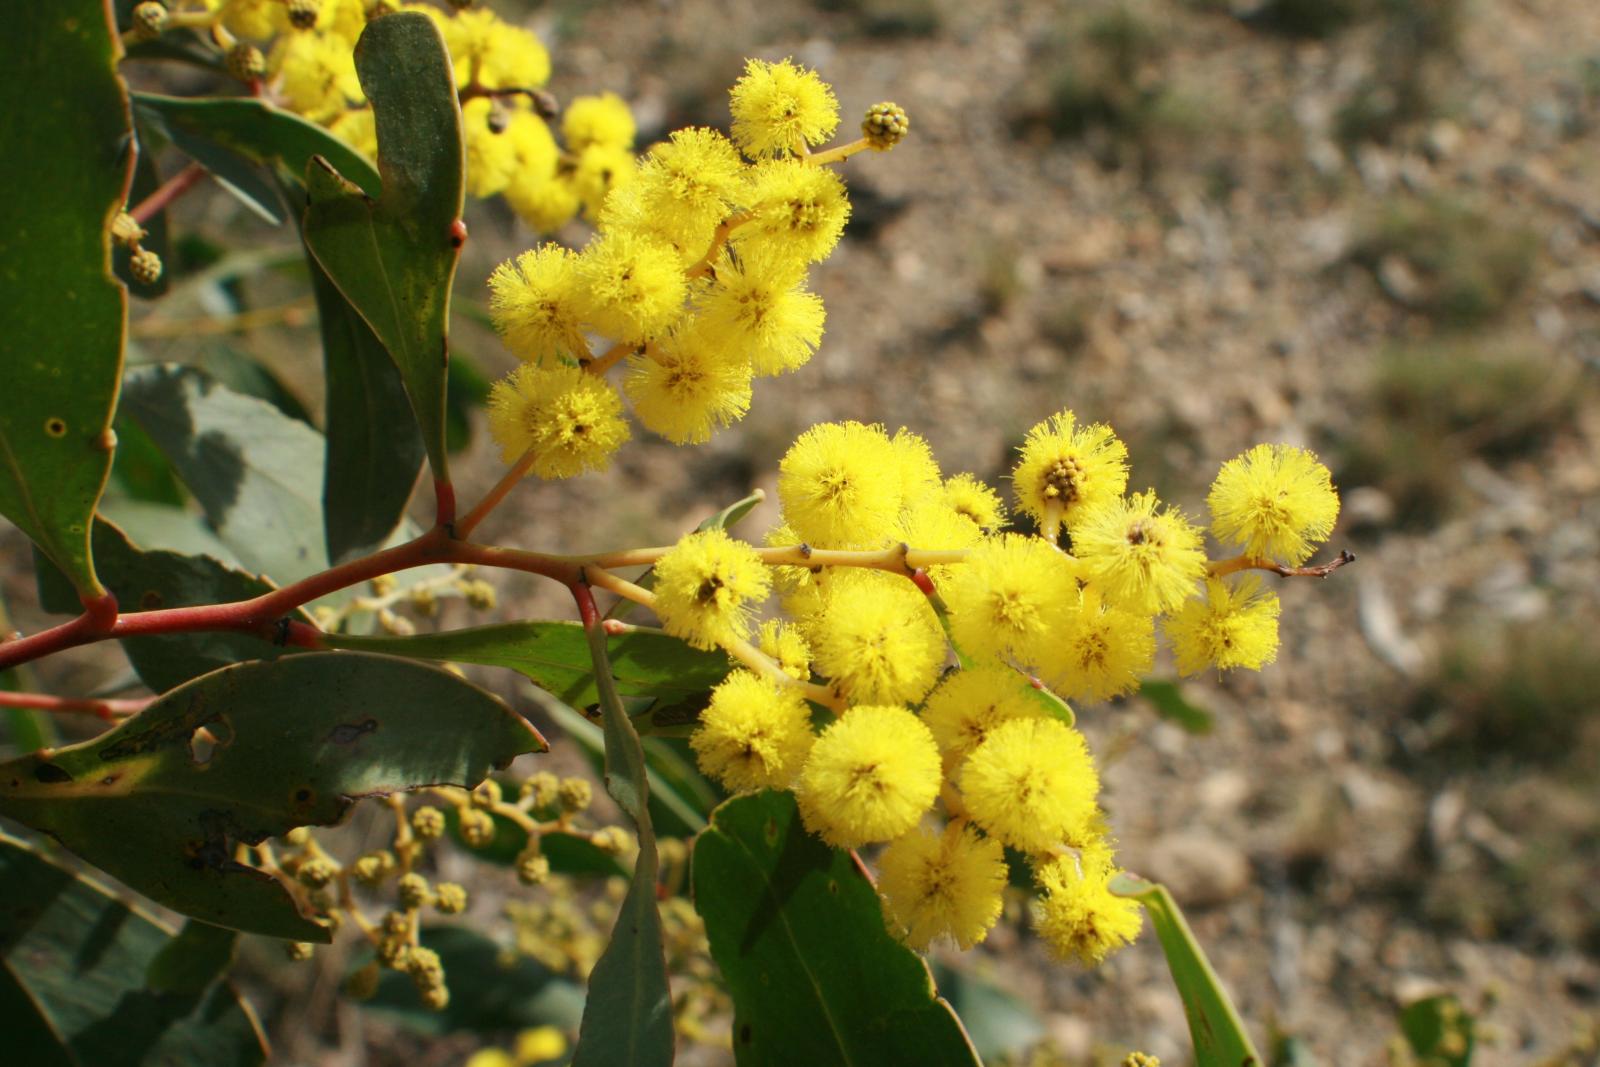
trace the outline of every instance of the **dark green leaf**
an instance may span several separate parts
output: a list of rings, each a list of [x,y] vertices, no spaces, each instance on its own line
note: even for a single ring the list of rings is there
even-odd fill
[[[247,1067],[265,1062],[267,1049],[253,1014],[228,985],[208,983],[201,989],[158,990],[145,988],[146,973],[174,941],[162,927],[97,885],[50,860],[25,843],[0,835],[0,1019],[4,1019],[7,1063],[94,1067],[125,1064],[155,1067]]]
[[[93,543],[101,579],[127,612],[230,602],[250,599],[273,590],[273,585],[210,558],[159,550],[143,551],[112,523],[97,518]],[[213,670],[250,658],[274,659],[285,651],[248,635],[224,632],[194,632],[124,638],[121,643],[139,678],[158,694]],[[37,572],[41,606],[51,612],[74,613],[76,600],[64,578],[41,556]]]
[[[924,960],[887,933],[876,891],[848,853],[833,851],[801,826],[792,794],[770,792],[733,798],[714,811],[711,826],[694,842],[692,874],[696,909],[705,921],[710,947],[735,1003],[734,1050],[740,1067],[825,1064],[905,1064],[978,1066],[978,1058],[949,1004],[939,997]]]
[[[194,146],[205,145],[209,154],[224,152],[245,163],[258,166],[280,164],[295,176],[303,175],[312,156],[326,158],[345,177],[375,197],[381,187],[377,170],[359,153],[324,128],[258,97],[229,97],[183,98],[136,92],[133,102],[141,118],[170,137],[186,153]],[[193,157],[209,167],[204,158]]]
[[[405,637],[360,637],[328,634],[329,645],[417,658],[497,666],[516,670],[572,707],[588,707],[598,702],[599,696],[584,630],[576,623],[522,621]],[[676,703],[700,696],[724,679],[731,668],[726,654],[694,650],[678,639],[656,631],[637,631],[608,638],[607,645],[619,695],[654,697],[665,703]]]
[[[1188,700],[1177,683],[1163,680],[1146,679],[1141,682],[1139,694],[1150,703],[1161,717],[1174,723],[1191,734],[1208,734],[1213,728],[1213,719],[1209,712]]]
[[[146,985],[153,993],[173,992],[199,994],[223,976],[232,965],[238,941],[238,932],[190,919],[150,962],[146,972]]]
[[[1405,1006],[1400,1013],[1400,1028],[1412,1050],[1422,1063],[1444,1067],[1469,1067],[1475,1046],[1476,1021],[1454,994],[1445,993],[1419,1000]]]
[[[367,553],[384,543],[401,520],[425,455],[421,434],[410,411],[405,386],[393,361],[367,324],[346,301],[313,258],[308,256],[321,327],[327,393],[325,426],[327,449],[323,503],[326,546],[330,560],[336,563]]]
[[[42,548],[85,595],[99,595],[90,549],[90,521],[112,464],[110,428],[123,355],[127,296],[110,274],[109,222],[128,194],[134,159],[126,89],[116,73],[116,48],[102,0],[61,0],[8,6],[6,13],[7,67],[0,85],[0,115],[5,115],[6,143],[0,158],[0,273],[5,295],[0,301],[0,366],[5,367],[5,388],[0,390],[0,511]]]
[[[376,993],[364,1007],[395,1019],[415,1031],[435,1036],[464,1030],[486,1035],[548,1025],[570,1032],[578,1023],[584,1003],[582,988],[572,980],[553,973],[531,958],[512,955],[478,932],[462,927],[434,926],[421,930],[421,944],[439,953],[451,994],[449,1004],[441,1013],[424,1007],[412,979],[401,973],[386,971]]]
[[[605,782],[608,793],[635,823],[639,847],[634,870],[606,947],[592,971],[572,1067],[607,1067],[621,1063],[637,1067],[671,1067],[675,1047],[671,1002],[657,899],[658,853],[648,805],[648,777],[641,743],[627,716],[612,675],[604,631],[597,622],[586,629],[599,688],[605,746]]]
[[[972,968],[958,968],[936,965],[933,969],[938,987],[962,1022],[978,1055],[984,1059],[998,1061],[1019,1060],[1045,1036],[1044,1027],[1037,1015],[1020,999],[992,982],[975,974]]]
[[[300,421],[289,418],[268,403],[233,392],[192,369],[166,364],[133,368],[125,378],[122,409],[148,432],[203,508],[213,528],[246,568],[286,584],[328,567],[321,532],[321,473],[324,462],[324,443],[320,435]]]
[[[1166,888],[1124,872],[1111,879],[1111,892],[1141,901],[1155,929],[1188,1018],[1196,1067],[1236,1067],[1263,1062],[1226,992],[1182,914]]]
[[[329,277],[381,339],[405,381],[436,481],[448,482],[445,419],[450,291],[463,239],[463,148],[457,92],[449,57],[435,22],[423,13],[401,12],[370,22],[356,45],[355,60],[360,82],[374,109],[383,188],[376,198],[335,160],[315,157],[305,171],[309,202],[305,217],[305,239]]]
[[[215,343],[208,346],[192,365],[213,380],[236,393],[265,401],[290,418],[312,425],[310,413],[297,395],[272,371],[252,356],[226,343]]]
[[[335,824],[358,798],[436,782],[472,786],[494,767],[545,745],[537,732],[495,698],[447,672],[405,660],[351,653],[307,653],[269,662],[244,663],[213,672],[168,693],[142,712],[92,741],[0,764],[0,813],[49,834],[90,862],[167,907],[215,925],[299,940],[329,940],[328,929],[306,917],[282,882],[235,861],[235,845],[258,843],[298,826]]]

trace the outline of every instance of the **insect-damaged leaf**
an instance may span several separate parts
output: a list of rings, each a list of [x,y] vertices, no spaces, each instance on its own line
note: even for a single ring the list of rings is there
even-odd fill
[[[304,914],[288,888],[274,877],[236,861],[235,849],[302,826],[337,823],[356,798],[431,783],[477,784],[492,768],[545,745],[536,731],[497,699],[446,671],[404,660],[356,653],[309,653],[274,661],[244,663],[212,672],[166,694],[144,711],[94,740],[0,764],[0,813],[55,837],[71,850],[157,902],[214,925],[298,940],[329,940],[328,930]]]

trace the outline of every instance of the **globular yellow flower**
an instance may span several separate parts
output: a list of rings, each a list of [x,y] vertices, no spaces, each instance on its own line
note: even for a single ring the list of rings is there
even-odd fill
[[[853,848],[898,837],[915,827],[937,796],[941,780],[939,752],[930,733],[917,717],[902,707],[867,705],[852,708],[826,729],[813,745],[794,790],[804,825],[835,848]]]
[[[926,497],[939,495],[942,475],[929,443],[920,435],[902,426],[891,439],[894,466],[903,502],[914,503]]]
[[[948,505],[986,533],[992,532],[1003,526],[1006,520],[1005,506],[998,493],[971,473],[963,472],[947,478],[943,484],[943,496]]]
[[[529,107],[519,104],[506,109],[506,135],[512,142],[516,161],[513,174],[505,192],[512,183],[553,180],[558,167],[560,151],[547,123]]]
[[[328,128],[330,132],[370,160],[375,159],[377,154],[377,141],[374,114],[370,107],[346,110],[332,121]]]
[[[1214,666],[1220,671],[1240,667],[1257,670],[1275,658],[1278,645],[1279,599],[1273,591],[1262,589],[1258,575],[1246,575],[1232,584],[1217,578],[1207,580],[1205,597],[1188,600],[1179,611],[1165,619],[1164,628],[1172,644],[1180,673],[1190,675]]]
[[[577,152],[573,166],[568,178],[587,218],[595,219],[599,217],[608,198],[617,190],[633,183],[639,174],[639,169],[630,148],[606,144],[590,144]]]
[[[1012,719],[1045,716],[1047,712],[1037,700],[1027,692],[1028,682],[1014,669],[996,663],[985,663],[951,673],[927,696],[921,715],[944,755],[947,768],[955,769],[983,742],[995,727]]]
[[[952,550],[973,548],[983,541],[983,532],[966,517],[952,508],[942,494],[931,493],[912,497],[902,510],[891,531],[890,539],[916,549],[933,550]],[[944,588],[961,564],[936,564],[926,569],[936,588]]]
[[[748,412],[752,393],[750,369],[737,352],[711,342],[697,323],[652,346],[646,355],[630,358],[624,388],[642,425],[677,444],[697,444],[708,440],[715,428],[736,422]]]
[[[1212,517],[1212,533],[1220,542],[1238,544],[1246,555],[1272,558],[1293,565],[1302,564],[1331,533],[1339,513],[1339,499],[1327,468],[1309,451],[1287,445],[1260,444],[1223,465],[1209,493],[1208,504]]]
[[[563,247],[550,242],[499,265],[489,278],[491,320],[508,348],[523,361],[533,362],[585,353],[587,349],[578,311],[577,256]]]
[[[504,199],[525,223],[539,233],[552,233],[574,218],[582,205],[571,183],[570,175],[562,176],[559,167],[555,174],[546,176],[534,171],[519,171],[503,192]]]
[[[744,74],[731,89],[732,132],[735,141],[752,158],[789,154],[797,151],[801,145],[819,145],[834,133],[839,121],[839,106],[831,87],[813,71],[797,66],[788,58],[776,64],[754,59],[747,60]]]
[[[286,6],[281,0],[229,0],[223,6],[222,24],[229,31],[240,36],[260,40],[265,40],[290,29]]]
[[[823,606],[826,585],[829,572],[825,567],[785,566],[773,567],[774,579],[784,611],[796,619],[805,619],[820,612]],[[793,546],[803,544],[805,540],[785,522],[769,530],[763,539],[768,546]]]
[[[622,418],[620,397],[608,383],[573,366],[537,366],[525,363],[492,388],[488,401],[490,433],[501,448],[504,461],[512,464],[531,448],[536,456],[529,473],[545,478],[568,478],[588,469],[598,470],[608,467],[612,453],[630,436],[626,421]]]
[[[1098,862],[1086,855],[1058,857],[1037,868],[1034,876],[1044,894],[1035,906],[1035,928],[1055,956],[1064,960],[1075,960],[1086,966],[1097,966],[1112,952],[1136,939],[1142,924],[1141,907],[1137,901],[1112,895],[1107,885],[1117,871],[1106,862]]]
[[[1059,520],[1070,523],[1087,508],[1121,497],[1127,482],[1127,448],[1105,424],[1078,425],[1073,411],[1066,410],[1032,427],[1021,447],[1019,461],[1012,475],[1017,507],[1042,525],[1053,507]]]
[[[702,127],[690,127],[674,131],[666,141],[653,145],[641,167],[640,182],[645,208],[652,213],[676,214],[690,220],[709,237],[709,231],[729,213],[731,203],[741,190],[745,168],[731,142],[718,131]]]
[[[1067,699],[1092,703],[1134,691],[1153,666],[1155,647],[1153,616],[1108,606],[1093,588],[1083,590],[1078,610],[1072,613],[1053,641],[1049,658],[1039,667],[1053,690]]]
[[[1072,547],[1089,581],[1097,587],[1111,604],[1131,611],[1153,614],[1174,610],[1194,592],[1195,584],[1205,574],[1207,562],[1200,531],[1175,509],[1162,510],[1153,490],[1096,504],[1080,515],[1071,527]]]
[[[671,249],[686,270],[701,261],[711,240],[716,225],[690,213],[653,210],[648,194],[650,182],[644,179],[643,168],[637,168],[633,179],[617,186],[607,196],[595,223],[600,233],[624,232]]]
[[[751,792],[763,789],[788,789],[798,774],[814,741],[809,710],[802,696],[795,689],[742,670],[731,673],[714,691],[689,742],[701,770],[733,792]]]
[[[965,951],[982,940],[1000,916],[1008,872],[1001,844],[979,835],[967,824],[951,824],[939,835],[916,830],[892,842],[880,856],[878,888],[889,923],[911,948],[925,951],[936,939],[949,938]]]
[[[889,534],[902,506],[902,488],[897,474],[895,449],[881,426],[851,422],[817,424],[801,434],[780,461],[778,491],[785,521],[801,539],[815,547],[841,547],[853,544],[876,544]]]
[[[655,610],[667,632],[698,648],[711,649],[731,639],[747,637],[750,633],[752,608],[768,595],[772,578],[751,545],[734,539],[718,527],[686,535],[656,563]]]
[[[562,137],[569,151],[577,152],[593,144],[632,149],[636,132],[635,122],[626,102],[614,93],[607,92],[599,95],[576,96],[566,107],[562,116]]]
[[[698,299],[699,317],[706,331],[724,345],[745,352],[755,375],[776,375],[797,369],[808,361],[822,339],[825,316],[823,300],[806,289],[804,266],[766,253],[761,246],[752,246],[739,255],[724,255],[717,265],[714,282]]]
[[[523,1030],[517,1034],[514,1046],[515,1058],[518,1064],[526,1066],[562,1057],[568,1050],[568,1041],[562,1030],[554,1026],[545,1025]]]
[[[548,80],[550,73],[549,54],[535,35],[524,29],[504,22],[490,10],[480,9],[459,11],[451,18],[440,20],[441,29],[453,63],[458,87],[473,85],[492,90],[539,87]]]
[[[851,211],[843,180],[829,168],[807,165],[797,160],[774,160],[752,167],[744,194],[750,218],[732,232],[732,243],[740,249],[756,241],[770,244],[776,253],[807,263],[824,260],[837,244]]]
[[[1081,836],[1097,813],[1098,775],[1086,743],[1078,731],[1053,718],[1023,717],[1008,720],[992,728],[962,766],[959,780],[962,798],[974,820],[994,837],[1023,852],[1045,852],[1075,836]]]
[[[808,628],[816,669],[853,702],[877,704],[914,702],[921,699],[933,685],[947,655],[946,637],[927,598],[907,579],[886,572],[851,570],[831,575],[820,615],[812,620]]]
[[[1072,559],[1040,538],[1008,533],[983,541],[961,564],[954,566],[941,588],[950,612],[951,635],[959,648],[972,657],[994,659],[1010,657],[1024,663],[1037,663],[1046,656],[1053,636],[1068,612],[1075,608],[1078,599],[1077,570]]]
[[[517,164],[517,144],[507,132],[507,118],[503,113],[495,114],[496,104],[487,98],[478,97],[466,101],[461,108],[461,113],[465,152],[467,193],[473,197],[486,198],[495,195],[509,184]]]
[[[758,632],[758,646],[762,652],[777,662],[786,675],[802,681],[809,679],[811,655],[810,647],[803,635],[795,626],[773,618],[762,623]]]
[[[287,107],[315,122],[328,123],[365,100],[356,71],[351,46],[341,37],[315,30],[282,37],[273,50],[272,67],[276,74],[277,92]]]
[[[670,248],[623,233],[611,231],[594,239],[579,256],[578,270],[580,314],[604,336],[620,341],[645,341],[666,333],[682,315],[687,283],[683,266]]]

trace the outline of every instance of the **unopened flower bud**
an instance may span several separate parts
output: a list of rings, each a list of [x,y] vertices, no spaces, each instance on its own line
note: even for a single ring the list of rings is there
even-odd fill
[[[484,848],[493,841],[496,829],[493,818],[487,812],[473,808],[460,809],[459,815],[461,836],[468,846],[474,848]]]
[[[260,49],[254,45],[244,42],[238,42],[228,50],[226,59],[228,71],[237,79],[244,82],[253,82],[261,79],[266,74],[266,60]]]
[[[410,620],[396,614],[388,609],[383,609],[378,612],[377,620],[381,628],[391,634],[398,636],[411,636],[416,632],[415,627]]]
[[[132,215],[125,211],[117,214],[114,218],[110,228],[111,236],[116,243],[126,246],[131,246],[146,237],[147,233]]]
[[[381,597],[387,596],[395,591],[397,584],[396,578],[391,574],[381,574],[369,580],[369,587],[373,595]]]
[[[549,771],[540,771],[531,776],[522,783],[520,794],[522,799],[530,800],[535,811],[545,811],[555,806],[559,799],[560,779]]]
[[[620,855],[632,850],[634,846],[633,836],[619,826],[609,826],[596,831],[590,838],[592,845],[609,855]]]
[[[496,607],[497,599],[496,591],[491,583],[482,579],[475,579],[463,583],[461,587],[464,596],[468,603],[473,609],[483,611],[492,610]]]
[[[141,248],[130,256],[128,266],[130,273],[135,280],[146,285],[152,285],[160,279],[163,269],[163,264],[158,254],[151,250]]]
[[[424,1006],[433,1011],[443,1011],[449,1004],[450,995],[447,987],[442,984],[426,987],[419,990]]]
[[[567,778],[560,781],[558,793],[558,802],[562,810],[568,813],[577,813],[586,809],[592,801],[592,787],[588,781],[580,778]]]
[[[438,808],[431,806],[422,806],[413,812],[410,819],[413,832],[419,840],[430,841],[438,839],[446,830],[446,820],[444,815]]]
[[[333,865],[329,860],[319,857],[315,857],[305,861],[299,868],[297,874],[298,880],[306,886],[319,889],[329,884],[337,873]]]
[[[411,951],[409,940],[404,935],[383,937],[376,945],[377,960],[384,966],[397,970],[405,967]]]
[[[502,792],[498,782],[492,779],[485,779],[472,790],[472,802],[475,806],[486,809],[491,808],[502,801]]]
[[[450,915],[459,914],[465,910],[468,902],[468,894],[464,887],[458,884],[445,882],[438,885],[435,890],[434,905],[438,913]]]
[[[426,878],[413,871],[402,876],[398,884],[398,897],[402,907],[411,910],[425,907],[432,901],[432,892]]]
[[[412,589],[410,595],[410,601],[413,608],[420,615],[424,617],[433,617],[438,611],[438,600],[436,591],[430,586],[417,586]]]
[[[395,857],[387,850],[380,850],[364,855],[357,859],[352,867],[352,872],[357,879],[366,885],[376,885],[389,875],[395,869]]]
[[[312,959],[314,947],[311,943],[305,942],[292,941],[284,943],[284,948],[287,958],[296,962],[302,962]]]
[[[311,840],[311,834],[309,828],[303,826],[292,829],[284,836],[284,840],[292,846],[303,847]]]
[[[548,859],[534,847],[530,847],[518,856],[516,862],[516,871],[518,879],[525,885],[534,886],[541,885],[549,878],[550,866]]]
[[[159,36],[167,27],[169,20],[169,12],[165,5],[155,0],[145,0],[136,5],[132,11],[130,29],[137,38],[147,40]]]
[[[879,151],[887,151],[903,140],[909,131],[909,118],[905,111],[893,102],[877,103],[868,109],[861,125],[862,133],[872,149]]]
[[[320,9],[320,0],[287,0],[287,13],[290,24],[296,29],[305,30],[313,28],[316,24]]]

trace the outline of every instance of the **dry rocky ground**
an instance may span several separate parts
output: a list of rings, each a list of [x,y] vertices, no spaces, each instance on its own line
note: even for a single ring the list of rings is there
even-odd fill
[[[1346,506],[1330,549],[1351,548],[1360,561],[1329,580],[1283,586],[1283,651],[1265,673],[1185,682],[1185,693],[1214,716],[1210,734],[1190,735],[1138,701],[1081,709],[1080,718],[1107,767],[1107,802],[1129,868],[1169,883],[1258,1036],[1272,1023],[1324,1064],[1381,1063],[1399,1002],[1442,987],[1485,1009],[1480,1063],[1546,1063],[1600,1019],[1600,646],[1600,55],[1600,7],[1571,0],[1188,0],[962,3],[951,0],[826,0],[819,6],[669,2],[554,5],[526,14],[554,50],[558,97],[608,88],[631,100],[648,135],[687,123],[725,124],[724,92],[746,55],[800,58],[832,81],[848,115],[889,97],[911,112],[913,137],[893,154],[848,162],[857,218],[843,247],[813,278],[830,314],[822,351],[797,375],[759,384],[751,419],[695,452],[636,442],[607,475],[520,491],[484,533],[545,548],[661,543],[754,485],[773,489],[776,460],[797,431],[818,420],[858,418],[922,432],[946,467],[1004,480],[1010,451],[1030,424],[1062,407],[1115,426],[1134,452],[1134,479],[1197,512],[1217,465],[1258,440],[1306,444],[1329,460]],[[1188,1056],[1183,1015],[1152,937],[1090,975],[1050,965],[1026,937],[1003,931],[972,962],[1036,1007],[1061,1062],[1093,1062],[1138,1046],[1178,1063]],[[479,303],[488,269],[534,239],[491,204],[473,220],[461,299]],[[179,224],[234,242],[246,222],[223,196],[187,204]],[[298,384],[310,332],[262,338],[282,374]],[[461,475],[467,499],[498,476],[496,459],[480,440]],[[564,615],[562,599],[512,578],[507,606]],[[492,371],[510,366],[488,335],[461,328],[461,346]],[[187,358],[194,340],[148,340],[145,357]],[[774,519],[770,504],[746,521],[753,535]]]

